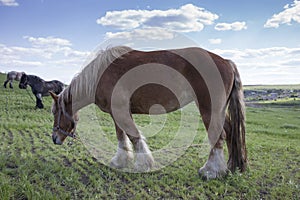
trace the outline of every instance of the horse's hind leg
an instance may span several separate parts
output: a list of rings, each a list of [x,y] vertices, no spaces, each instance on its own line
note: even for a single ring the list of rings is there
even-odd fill
[[[13,82],[11,79],[9,82],[9,86],[12,90],[13,88],[12,82]]]
[[[205,113],[201,111],[202,117],[202,119],[208,132],[208,136],[211,147],[211,148],[208,159],[204,166],[199,169],[199,175],[205,180],[217,178],[222,176],[226,174],[228,170],[227,167],[224,157],[223,147],[224,141],[226,137],[226,134],[223,128],[223,124],[225,117],[225,113],[221,112],[217,115],[213,115],[217,118],[211,119],[210,114]],[[217,123],[214,123],[210,124],[210,120]]]
[[[10,80],[6,80],[3,85],[6,89],[7,88],[7,84],[9,81]]]
[[[118,119],[114,118],[114,119],[119,127],[127,134],[132,143],[134,147],[135,153],[136,153],[135,170],[139,172],[143,172],[150,171],[153,166],[154,162],[154,160],[152,154],[147,145],[145,139],[140,133],[136,127],[133,120],[131,115],[130,114],[126,114],[126,112],[118,112],[117,117]]]
[[[115,168],[125,168],[129,166],[129,165],[132,161],[134,157],[131,143],[128,137],[119,127],[115,122],[116,131],[118,142],[118,147],[116,155],[112,158],[111,162],[111,166]]]

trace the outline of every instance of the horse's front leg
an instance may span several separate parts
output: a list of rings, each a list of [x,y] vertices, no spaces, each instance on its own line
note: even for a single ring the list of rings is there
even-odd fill
[[[132,145],[127,135],[119,128],[117,124],[115,124],[117,137],[118,139],[118,147],[116,155],[112,158],[110,165],[115,168],[124,168],[129,167],[129,166],[132,162],[134,157],[132,147]]]
[[[151,170],[154,166],[154,159],[150,150],[146,142],[146,141],[145,137],[140,134],[138,130],[135,134],[130,134],[128,135],[134,146],[134,147],[136,154],[136,158],[135,167],[134,169],[138,172],[146,172]]]
[[[127,135],[133,144],[136,155],[136,159],[134,167],[134,170],[138,172],[145,172],[150,171],[154,164],[154,159],[150,150],[146,143],[145,139],[140,133],[136,127],[133,120],[131,115],[127,112],[121,112],[121,109],[119,113],[118,110],[113,118],[118,125]]]
[[[34,96],[36,96],[36,108],[43,109],[44,107],[43,103],[42,102],[42,97],[41,93],[38,93]]]

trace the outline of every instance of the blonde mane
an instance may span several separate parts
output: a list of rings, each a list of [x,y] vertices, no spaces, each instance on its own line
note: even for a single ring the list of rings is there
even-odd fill
[[[98,52],[96,58],[91,61],[87,66],[83,68],[81,72],[76,75],[72,80],[69,86],[65,88],[61,95],[64,100],[67,101],[71,100],[72,97],[73,103],[81,100],[86,101],[92,101],[87,103],[93,103],[95,98],[95,94],[98,82],[102,74],[105,70],[116,58],[119,58],[123,55],[133,50],[129,47],[125,46],[115,46],[117,47],[112,47],[102,51]]]

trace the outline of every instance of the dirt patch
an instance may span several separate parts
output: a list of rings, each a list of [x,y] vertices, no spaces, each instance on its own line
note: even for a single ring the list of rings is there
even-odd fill
[[[12,132],[10,131],[8,131],[8,138],[9,136],[8,144],[11,145],[13,144],[14,137]]]
[[[64,155],[63,160],[63,162],[64,166],[69,167],[73,166],[72,165],[72,162],[66,157]]]

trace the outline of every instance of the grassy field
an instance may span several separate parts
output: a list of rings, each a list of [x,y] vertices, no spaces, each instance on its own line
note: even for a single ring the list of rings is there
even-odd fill
[[[0,200],[13,199],[300,199],[300,104],[282,108],[269,106],[258,108],[247,108],[247,139],[249,162],[249,169],[243,174],[238,173],[230,174],[223,179],[218,180],[204,181],[199,178],[197,172],[200,167],[205,163],[208,152],[203,150],[200,144],[204,144],[206,136],[201,121],[198,128],[200,133],[193,139],[192,144],[181,157],[172,164],[158,171],[143,174],[121,172],[102,164],[95,159],[81,142],[68,138],[65,144],[61,146],[54,145],[51,139],[51,132],[53,120],[51,113],[51,97],[44,98],[45,109],[41,110],[34,109],[34,102],[25,90],[20,90],[15,82],[13,90],[0,87]],[[180,117],[180,112],[175,112],[167,116],[165,126],[158,134],[148,138],[149,147],[153,150],[158,149],[165,145],[168,140],[173,137],[172,132],[178,128],[177,122]],[[96,112],[102,128],[112,143],[117,144],[111,119],[101,112]],[[149,116],[140,116],[135,118],[140,126],[146,126],[149,122]],[[188,109],[192,110],[191,115],[197,115],[192,104]],[[84,127],[86,120],[80,120],[79,126]],[[79,138],[84,138],[83,133],[78,130]],[[0,83],[4,82],[4,76],[0,74]]]

